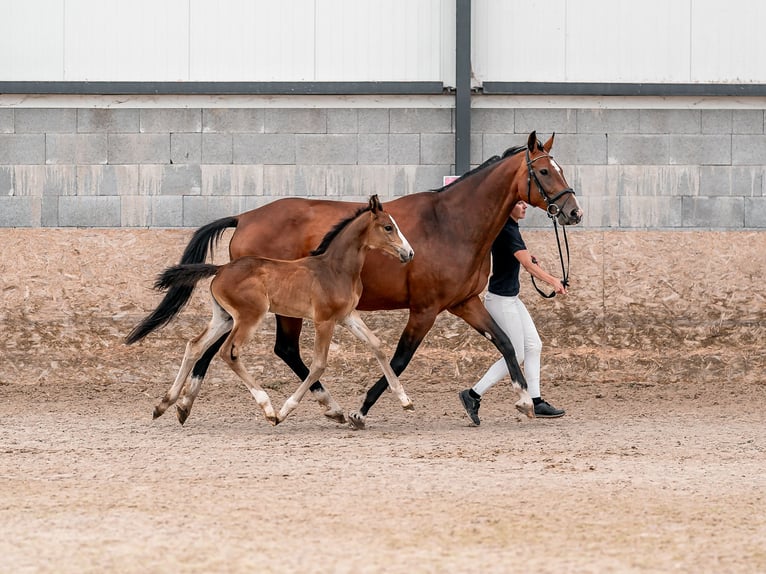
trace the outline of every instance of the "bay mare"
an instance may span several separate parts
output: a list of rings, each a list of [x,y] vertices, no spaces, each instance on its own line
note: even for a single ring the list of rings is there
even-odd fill
[[[461,318],[496,346],[507,362],[512,384],[520,396],[515,408],[530,417],[534,416],[533,406],[511,342],[487,312],[479,296],[485,288],[490,270],[490,249],[516,202],[521,200],[546,211],[562,225],[578,224],[584,215],[560,167],[551,156],[554,135],[542,144],[532,131],[525,146],[510,148],[500,156],[493,157],[440,190],[410,194],[386,203],[386,210],[393,215],[418,256],[408,266],[401,266],[373,252],[366,260],[361,276],[364,288],[357,308],[364,311],[408,308],[409,316],[391,361],[393,372],[400,376],[438,316],[444,309]],[[285,198],[239,215],[220,219],[198,229],[182,254],[181,263],[202,263],[226,229],[236,228],[228,245],[231,259],[249,255],[293,260],[306,256],[318,243],[334,222],[355,212],[360,203],[298,198]],[[301,358],[299,347],[302,319],[277,315],[277,330],[274,351],[303,380],[310,371]],[[140,323],[125,339],[128,344],[134,343],[169,321],[189,301],[192,291],[188,286],[169,289],[161,305]],[[359,428],[363,428],[368,411],[388,386],[384,376],[369,389],[356,419]],[[215,345],[194,365],[192,376],[202,379],[215,353]],[[311,388],[312,394],[326,407],[327,391],[318,380]]]

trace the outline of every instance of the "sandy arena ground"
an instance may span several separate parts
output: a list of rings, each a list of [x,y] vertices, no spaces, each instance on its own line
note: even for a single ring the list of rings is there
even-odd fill
[[[442,315],[401,379],[417,410],[405,413],[388,392],[370,412],[367,431],[356,432],[326,420],[310,396],[283,425],[270,426],[241,382],[217,359],[185,426],[179,426],[172,411],[152,422],[151,411],[174,377],[186,338],[200,330],[207,314],[204,292],[174,324],[135,346],[125,347],[120,339],[159,299],[148,287],[155,273],[178,257],[190,234],[185,230],[0,230],[4,248],[0,263],[0,323],[5,334],[0,349],[0,573],[169,572],[760,572],[766,571],[766,385],[763,343],[766,234],[679,234],[581,232],[573,235],[573,288],[569,298],[543,302],[525,281],[522,287],[544,342],[543,395],[568,413],[558,420],[526,420],[516,414],[510,384],[497,385],[483,400],[481,427],[470,425],[456,394],[473,383],[497,356],[487,343],[451,315]],[[380,374],[372,356],[339,328],[324,382],[347,410],[358,408],[365,390]],[[277,406],[298,383],[272,353],[271,319],[245,356],[250,371],[262,375]],[[407,316],[403,312],[365,314],[391,354]],[[549,235],[530,233],[528,243],[554,268]],[[739,249],[710,255],[708,245],[737,245]]]

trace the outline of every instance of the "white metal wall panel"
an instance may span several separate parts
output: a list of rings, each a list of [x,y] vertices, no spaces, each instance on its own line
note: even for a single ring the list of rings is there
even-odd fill
[[[63,3],[59,0],[0,0],[0,80],[5,81],[63,80]]]
[[[190,81],[316,81],[314,60],[315,32],[315,0],[191,0]]]
[[[739,83],[766,83],[766,35],[763,28],[766,23],[766,3],[761,1],[743,0],[693,0],[691,13],[692,43],[691,77],[694,82],[710,82],[721,81]]]
[[[110,81],[174,81],[187,79],[189,67],[188,52],[189,43],[188,26],[189,21],[188,0],[133,0],[129,2],[96,0],[65,0],[65,80]]]
[[[322,81],[438,81],[442,79],[442,14],[444,0],[316,0],[316,79]]]

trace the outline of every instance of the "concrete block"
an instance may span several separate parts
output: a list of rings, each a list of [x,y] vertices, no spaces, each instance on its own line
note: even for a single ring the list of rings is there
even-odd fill
[[[731,135],[669,135],[668,160],[670,164],[703,165],[731,165]]]
[[[77,109],[77,133],[138,133],[140,125],[139,113],[139,109]]]
[[[323,109],[301,109],[292,108],[288,109],[268,109],[264,110],[265,116],[265,133],[276,133],[299,134],[327,133],[327,111]]]
[[[389,134],[364,133],[357,136],[358,140],[357,144],[358,148],[358,164],[389,164]]]
[[[390,129],[389,109],[358,109],[357,113],[358,133],[389,133]]]
[[[260,196],[183,196],[183,226],[188,227],[198,227],[222,217],[238,214],[262,206],[273,199]]]
[[[104,132],[98,134],[47,134],[46,139],[46,164],[107,164],[107,136]]]
[[[415,165],[420,163],[420,134],[396,134],[392,133],[389,137],[389,164],[396,165]]]
[[[295,142],[296,135],[292,134],[235,134],[233,136],[233,163],[270,164],[294,164],[296,159]]]
[[[639,110],[635,109],[576,109],[577,132],[583,134],[639,133]]]
[[[0,109],[0,133],[14,133],[14,110],[9,108]]]
[[[701,132],[704,134],[732,134],[732,119],[733,115],[732,110],[701,110]]]
[[[577,165],[575,166],[562,166],[563,173],[568,183],[575,191],[579,203],[582,197],[597,196],[601,197],[608,196],[617,196],[617,185],[610,185],[609,174],[610,169],[616,171],[616,167],[612,166],[596,165]]]
[[[699,166],[647,166],[625,165],[618,168],[616,181],[612,182],[619,196],[628,197],[692,196],[699,195]]]
[[[653,109],[642,109],[639,114],[639,131],[643,134],[695,134],[701,132],[701,114],[699,110],[670,109],[663,110]]]
[[[183,196],[151,196],[125,195],[121,198],[121,227],[183,227]]]
[[[296,134],[295,139],[296,143],[295,160],[297,164],[313,165],[318,164],[357,164],[357,136],[350,134]]]
[[[208,133],[202,133],[201,163],[208,164],[231,164],[233,161],[233,138],[231,134]]]
[[[604,134],[563,134],[561,135],[556,135],[551,152],[559,163],[568,164],[605,164],[607,157],[607,136]]]
[[[750,197],[744,199],[745,222],[744,223],[745,227],[750,228],[757,228],[761,229],[766,228],[766,197]]]
[[[396,196],[401,196],[423,191],[440,189],[443,184],[443,177],[450,174],[453,169],[451,165],[431,165],[427,166],[410,165],[406,166],[397,166],[394,171],[393,176],[393,194]]]
[[[764,134],[764,110],[733,110],[732,127],[732,133],[737,134]]]
[[[68,196],[59,198],[59,226],[64,227],[119,227],[121,223],[121,198],[116,196]]]
[[[357,194],[367,198],[373,194],[377,194],[382,201],[392,199],[394,194],[393,189],[393,174],[396,168],[388,165],[383,166],[377,165],[360,165],[358,168],[359,175],[358,188],[352,191],[352,195]],[[328,181],[328,192],[330,186]]]
[[[197,165],[142,165],[139,169],[139,180],[138,195],[199,195],[201,191],[201,167]]]
[[[494,156],[502,156],[504,152],[513,147],[526,144],[527,137],[517,134],[484,134],[483,139],[483,155],[481,163]],[[556,149],[554,144],[554,154]]]
[[[361,184],[361,174],[358,166],[342,165],[327,169],[325,176],[326,184],[325,195],[333,199],[340,197],[356,194],[360,192]]]
[[[620,199],[613,195],[588,195],[577,198],[584,213],[583,221],[577,226],[585,228],[617,228],[620,224]]]
[[[646,135],[618,134],[609,136],[607,143],[607,164],[633,164],[646,165],[669,164],[669,137],[660,135]]]
[[[205,133],[264,133],[265,110],[261,109],[241,108],[222,108],[218,109],[203,109],[203,127],[202,131]]]
[[[483,134],[479,133],[472,133],[470,137],[470,165],[475,166],[483,162]]]
[[[540,109],[534,108],[522,108],[516,110],[515,117],[515,133],[527,135],[532,131],[536,131],[538,137],[541,141],[545,141],[553,131],[559,134],[577,132],[577,110],[571,109],[545,108]]]
[[[109,134],[107,142],[108,148],[108,163],[113,164],[170,164],[170,133],[165,134]]]
[[[14,196],[14,166],[0,166],[0,197],[9,196]]]
[[[8,165],[29,164],[45,164],[45,135],[39,134],[0,134],[0,164]]]
[[[264,169],[264,191],[271,196],[323,196],[327,194],[327,179],[330,168],[322,165],[316,166],[298,166],[292,165],[284,166],[266,165]]]
[[[15,131],[17,134],[30,133],[76,133],[77,119],[76,120],[77,110],[73,108],[16,108],[14,112]]]
[[[358,133],[358,113],[357,109],[345,109],[341,108],[337,109],[333,109],[326,110],[327,116],[327,133]]]
[[[455,159],[454,138],[452,134],[427,134],[425,133],[420,135],[420,164],[425,165],[434,165],[455,164]]]
[[[0,227],[6,228],[11,227],[39,227],[41,224],[41,198],[28,196],[22,197],[14,197],[0,196]]]
[[[141,108],[139,117],[141,133],[155,133],[202,132],[202,110],[197,108],[168,109],[164,108]]]
[[[103,166],[76,166],[77,195],[88,196],[135,195],[139,194],[139,165],[105,165]]]
[[[202,195],[233,195],[238,196],[263,195],[264,191],[264,165],[257,164],[255,165],[202,165],[201,169]]]
[[[762,166],[700,166],[700,177],[699,196],[739,196],[748,197],[761,196],[763,192],[764,175]]]
[[[735,135],[732,135],[732,165],[763,165],[766,157],[766,135]]]
[[[171,133],[171,163],[176,164],[200,164],[202,155],[202,133]]]
[[[744,198],[740,197],[684,197],[683,202],[683,227],[725,229],[741,229],[744,225]]]
[[[51,196],[43,196],[41,199],[41,227],[59,227],[59,197]]]
[[[390,133],[452,133],[452,122],[451,109],[406,108],[395,108],[389,110],[390,118]]]
[[[71,165],[63,166],[31,166],[17,165],[14,172],[14,196],[62,196],[77,195],[77,182],[76,167]]]
[[[619,197],[619,227],[624,228],[676,228],[681,227],[683,221],[682,212],[682,201],[688,198],[665,196],[641,197],[624,197]]]
[[[515,110],[502,108],[498,109],[491,109],[475,108],[471,110],[471,131],[482,133],[515,133]]]

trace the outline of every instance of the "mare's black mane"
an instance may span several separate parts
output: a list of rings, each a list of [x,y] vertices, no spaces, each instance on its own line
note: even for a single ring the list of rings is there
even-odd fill
[[[369,205],[368,205],[361,208],[356,212],[350,216],[340,221],[329,231],[325,235],[317,248],[310,252],[310,256],[322,255],[328,248],[330,244],[337,235],[352,221],[365,212],[370,211]]]

